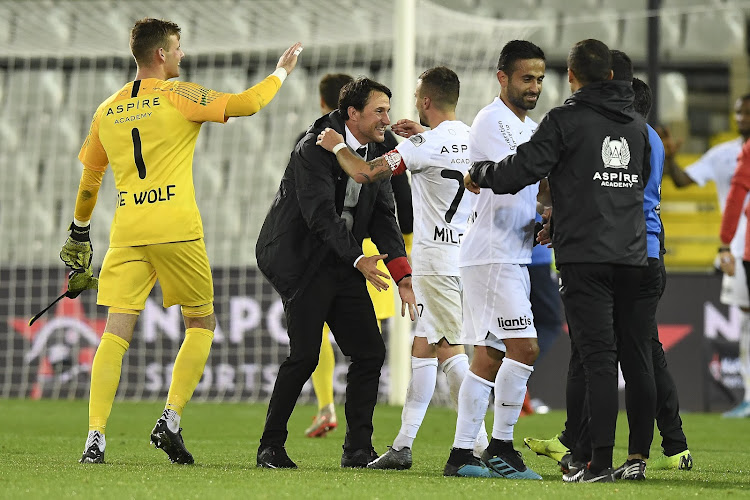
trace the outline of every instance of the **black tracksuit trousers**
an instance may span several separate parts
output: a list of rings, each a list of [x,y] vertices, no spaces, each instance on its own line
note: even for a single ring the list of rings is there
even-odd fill
[[[639,409],[629,412],[630,426],[642,426],[636,433],[639,447],[644,445],[647,453],[652,439],[656,400],[656,394],[651,353],[651,331],[645,327],[644,315],[639,309],[644,306],[639,289],[648,268],[611,264],[560,264],[562,284],[561,293],[568,321],[574,353],[571,360],[573,378],[580,377],[573,364],[576,354],[582,369],[588,403],[588,421],[592,446],[591,468],[595,471],[611,467],[618,407],[617,369],[618,351],[624,377],[637,397]]]
[[[655,315],[656,307],[666,285],[666,273],[662,260],[649,258],[649,264],[640,287],[641,312],[649,315],[643,319],[650,323],[646,326],[651,333],[651,351],[656,392],[656,422],[662,437],[662,446],[665,455],[673,455],[688,449],[687,443],[679,413],[679,404],[676,386],[668,370],[663,348],[659,338]],[[573,347],[569,369],[567,395],[568,418],[565,429],[560,436],[560,441],[572,451],[574,461],[585,462],[591,459],[591,443],[587,420],[588,403],[584,386],[585,381],[580,358]],[[652,431],[641,419],[631,419],[631,413],[639,411],[639,394],[630,383],[626,388],[626,398],[630,428],[629,454],[640,453],[648,457],[648,450],[645,443]]]

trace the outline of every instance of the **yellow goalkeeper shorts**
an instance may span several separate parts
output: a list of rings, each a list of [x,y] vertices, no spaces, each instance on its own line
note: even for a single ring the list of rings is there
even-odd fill
[[[383,291],[378,291],[368,280],[367,285],[368,291],[372,301],[377,319],[382,320],[392,317],[395,313],[394,294],[395,283],[391,281],[387,290]],[[371,256],[380,254],[376,246],[369,237],[363,240],[363,252],[365,256]],[[377,266],[379,270],[388,274],[388,271],[382,259]]]
[[[139,246],[133,247],[110,248],[105,255],[100,275],[97,301],[99,305],[126,309],[143,310],[147,298],[158,279],[162,291],[164,308],[177,304],[187,306],[197,306],[213,303],[213,289],[212,274],[203,239],[189,241]]]

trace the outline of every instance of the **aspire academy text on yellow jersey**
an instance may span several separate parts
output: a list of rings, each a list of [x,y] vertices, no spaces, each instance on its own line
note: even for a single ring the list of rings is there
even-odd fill
[[[203,237],[203,228],[195,197],[192,170],[193,156],[196,142],[202,123],[208,121],[225,123],[225,108],[231,94],[217,92],[193,83],[164,81],[152,78],[127,83],[123,88],[101,104],[95,113],[89,133],[79,153],[79,158],[86,168],[103,172],[110,163],[114,174],[117,193],[116,209],[110,233],[110,247],[122,247],[192,240]]]

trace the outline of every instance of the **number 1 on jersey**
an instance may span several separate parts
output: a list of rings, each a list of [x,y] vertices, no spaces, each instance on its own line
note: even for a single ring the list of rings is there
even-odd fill
[[[146,175],[146,168],[144,160],[142,154],[142,147],[140,135],[138,128],[133,128],[131,131],[134,149],[134,159],[138,172],[140,179],[145,179]]]

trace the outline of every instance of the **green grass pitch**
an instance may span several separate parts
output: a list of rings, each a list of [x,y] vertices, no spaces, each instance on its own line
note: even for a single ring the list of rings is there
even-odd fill
[[[300,405],[292,415],[287,451],[300,468],[292,471],[256,469],[255,456],[266,412],[266,405],[190,403],[182,421],[184,440],[197,461],[193,466],[170,465],[164,453],[149,446],[149,433],[163,406],[157,402],[116,402],[108,426],[105,465],[79,465],[87,428],[87,402],[81,401],[0,400],[0,498],[251,498],[363,498],[372,499],[433,498],[516,498],[527,499],[602,498],[655,499],[688,498],[750,498],[750,419],[728,420],[714,414],[685,414],[682,419],[696,467],[691,471],[648,471],[645,483],[621,481],[611,484],[563,484],[557,464],[546,457],[537,457],[523,446],[523,436],[550,437],[559,432],[566,416],[560,411],[520,418],[515,431],[516,448],[522,451],[527,465],[543,475],[544,481],[520,481],[497,479],[444,478],[441,471],[449,453],[455,427],[455,413],[445,408],[430,408],[414,447],[414,465],[410,471],[380,471],[341,469],[339,465],[344,426],[325,438],[309,439],[302,434],[316,408]],[[384,405],[376,407],[374,445],[382,454],[399,429],[401,409]],[[622,462],[626,456],[627,424],[622,412],[618,424],[615,466]],[[661,453],[658,431],[651,451],[654,457]],[[343,406],[339,407],[339,417],[343,426]]]

